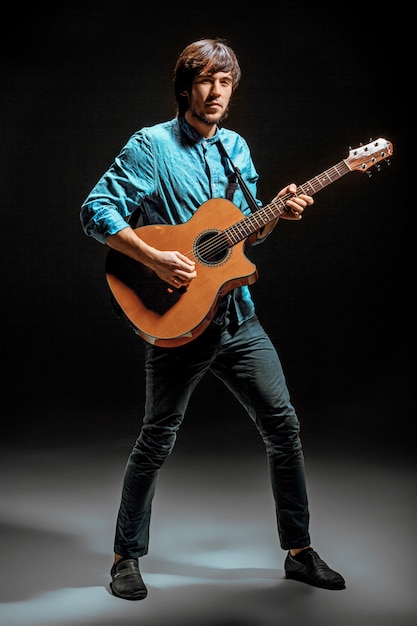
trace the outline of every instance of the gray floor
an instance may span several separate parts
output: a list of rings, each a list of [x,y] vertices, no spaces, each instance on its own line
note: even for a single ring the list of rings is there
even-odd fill
[[[140,561],[142,572],[149,589],[148,598],[139,602],[127,602],[111,596],[108,588],[114,520],[120,492],[122,472],[130,444],[121,443],[111,446],[102,444],[21,452],[9,448],[3,452],[0,496],[2,573],[0,591],[0,626],[288,626],[405,626],[417,624],[415,527],[416,519],[416,485],[414,472],[393,460],[392,465],[345,459],[332,459],[327,455],[308,455],[307,468],[312,518],[313,544],[322,557],[347,578],[346,591],[325,591],[284,579],[284,553],[278,546],[271,493],[262,453],[231,458],[224,454],[215,459],[206,454],[197,459],[177,449],[162,472],[155,500],[150,554]]]

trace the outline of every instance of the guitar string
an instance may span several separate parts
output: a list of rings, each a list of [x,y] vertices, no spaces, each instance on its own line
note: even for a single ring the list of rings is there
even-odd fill
[[[269,204],[259,208],[256,212],[223,230],[219,232],[207,241],[198,246],[198,253],[197,258],[193,249],[184,255],[197,260],[205,259],[207,262],[216,257],[219,251],[219,246],[223,250],[225,246],[229,248],[235,245],[266,224],[284,213],[286,209],[286,202],[294,195],[289,193],[279,198],[274,200]],[[312,195],[322,189],[345,174],[350,171],[344,160],[342,161],[297,188],[295,195],[301,194]],[[250,229],[248,233],[246,229],[246,224]],[[272,212],[272,217],[268,216]]]
[[[236,223],[221,231],[204,243],[198,248],[200,258],[209,259],[211,254],[213,259],[219,250],[219,244],[224,249],[224,243],[230,248],[247,237],[258,229],[282,214],[285,210],[285,206],[286,201],[291,198],[293,194],[287,194],[276,200],[273,200],[270,204],[259,208],[256,212]],[[353,169],[349,167],[346,160],[340,162],[300,186],[296,190],[296,194],[302,193],[312,195],[356,168],[360,170],[360,165],[366,165],[366,161],[373,160],[372,166],[386,158],[391,154],[391,150],[386,148],[380,151],[378,158],[370,153],[367,154],[367,158],[360,160],[358,156],[353,162],[359,161]],[[267,217],[266,221],[262,219],[271,209],[273,205],[278,209],[278,214],[272,213],[272,218]],[[233,232],[238,235],[238,239],[234,240],[229,238],[231,245],[227,244],[228,235]],[[191,250],[185,255],[198,260],[194,254],[194,250]],[[248,232],[243,230],[246,225],[250,225],[252,229]],[[366,152],[369,146],[366,146],[361,149]],[[260,225],[256,219],[260,217],[262,221]],[[379,140],[374,143],[374,147],[379,145]],[[278,203],[284,209],[280,210]],[[350,160],[352,163],[352,156]]]

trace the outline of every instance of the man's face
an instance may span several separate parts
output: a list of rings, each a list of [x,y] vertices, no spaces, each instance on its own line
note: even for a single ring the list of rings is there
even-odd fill
[[[214,74],[201,74],[195,77],[191,89],[191,94],[188,94],[189,100],[189,108],[193,117],[207,125],[215,125],[226,117],[228,113],[229,105],[232,94],[232,88],[233,84],[231,72],[218,72]]]

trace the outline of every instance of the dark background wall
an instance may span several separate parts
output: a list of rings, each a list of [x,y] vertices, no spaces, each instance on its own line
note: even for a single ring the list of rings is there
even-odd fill
[[[354,171],[321,192],[299,225],[281,222],[269,241],[251,254],[261,276],[253,288],[259,313],[280,352],[303,427],[306,445],[358,452],[384,453],[393,442],[399,455],[409,455],[411,448],[409,433],[413,400],[410,355],[413,281],[412,202],[405,197],[406,142],[399,75],[404,53],[393,9],[377,8],[372,15],[352,6],[328,10],[311,4],[258,2],[245,8],[239,4],[158,3],[102,2],[41,4],[21,12],[14,8],[4,39],[1,130],[1,213],[3,401],[3,442],[38,445],[135,436],[143,398],[142,347],[127,327],[112,316],[104,273],[105,248],[83,235],[78,218],[80,204],[129,136],[138,128],[173,117],[172,68],[182,47],[201,36],[225,36],[238,53],[244,75],[227,124],[247,137],[260,176],[260,196],[267,203],[288,181],[302,183],[348,156],[348,149],[382,136],[394,144],[392,164],[369,176]],[[209,449],[210,436],[221,423],[225,442],[239,430],[242,443],[253,436],[240,408],[216,381],[206,378],[193,399],[181,445],[192,447],[194,434],[204,432]]]

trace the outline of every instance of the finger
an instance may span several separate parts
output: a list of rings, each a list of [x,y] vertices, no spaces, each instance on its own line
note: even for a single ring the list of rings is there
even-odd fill
[[[183,254],[179,253],[179,258],[186,267],[185,266],[186,271],[189,271],[188,267],[194,268],[195,264],[195,262],[191,260]]]
[[[306,205],[310,205],[314,203],[314,199],[310,196],[306,195],[297,196],[303,200]]]
[[[297,219],[299,219],[302,217],[303,207],[299,205],[292,205],[294,206],[288,205],[288,213],[292,216]]]

